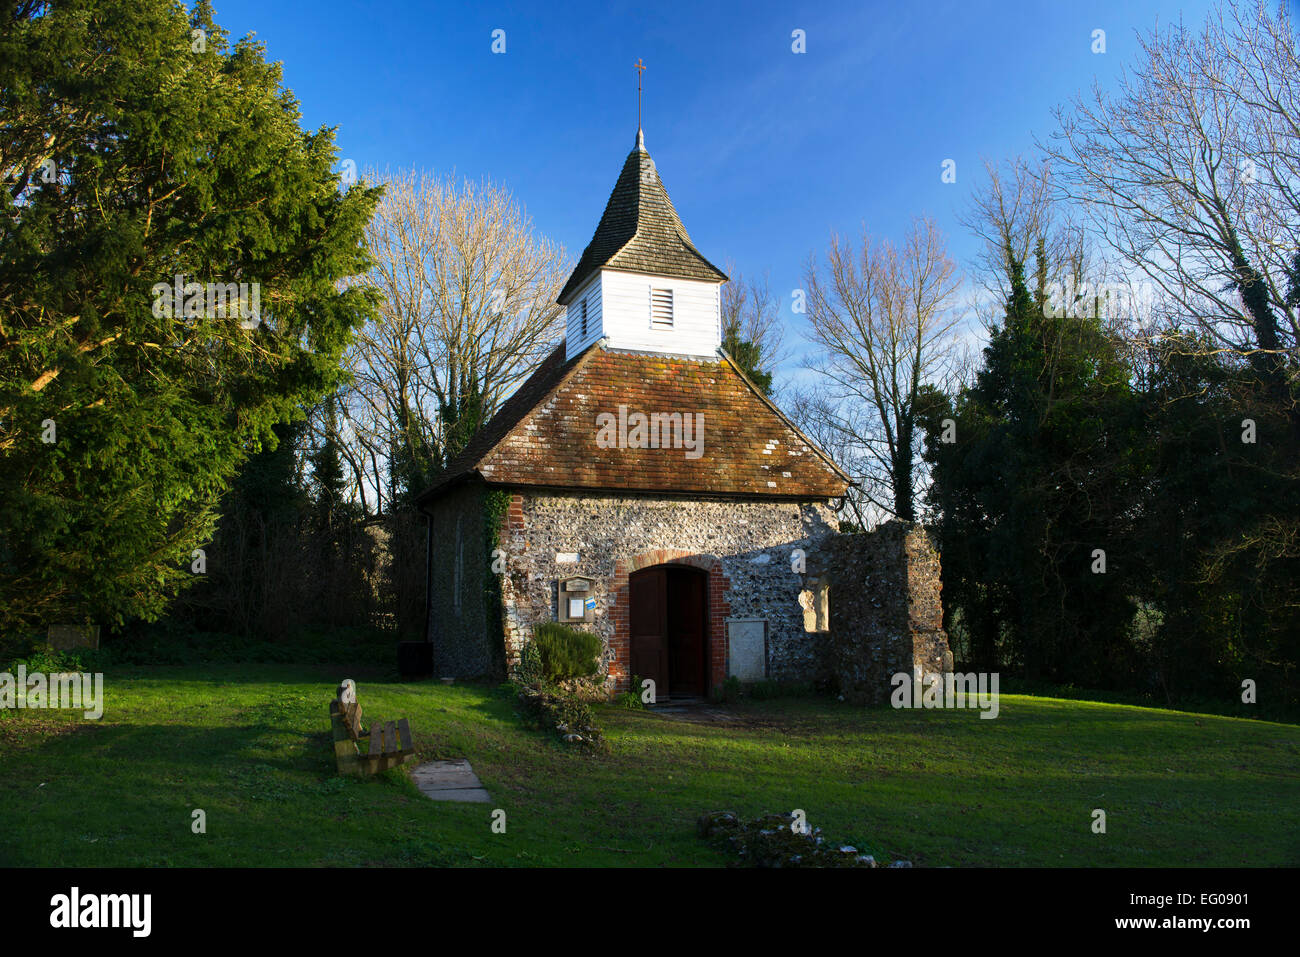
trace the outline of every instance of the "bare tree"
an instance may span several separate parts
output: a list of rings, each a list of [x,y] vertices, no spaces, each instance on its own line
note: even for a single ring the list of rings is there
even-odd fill
[[[875,241],[864,231],[860,250],[833,234],[824,267],[811,257],[804,275],[808,298],[809,340],[821,349],[809,366],[823,377],[815,395],[799,403],[813,432],[843,456],[841,463],[858,480],[865,505],[908,522],[914,520],[921,437],[916,429],[918,397],[923,387],[947,375],[958,316],[949,306],[959,285],[954,261],[947,254],[943,237],[932,219],[915,218],[901,246]]]
[[[1085,281],[1095,287],[1111,276],[1111,267],[1100,261],[1088,243],[1085,229],[1054,188],[1048,161],[1016,157],[1004,163],[985,162],[986,182],[974,190],[968,207],[957,219],[982,241],[982,248],[975,261],[975,275],[982,287],[980,316],[984,319],[991,304],[996,316],[1010,295],[1010,260],[1039,271],[1038,284],[1045,286],[1055,283],[1076,291],[1086,289]]]
[[[860,476],[871,467],[864,460],[864,451],[852,422],[847,424],[844,417],[859,418],[863,413],[862,406],[851,407],[837,400],[824,382],[795,387],[786,402],[790,415],[799,428],[850,475]],[[840,520],[847,526],[868,531],[893,515],[892,510],[875,506],[871,497],[881,492],[877,484],[856,480],[848,487],[840,513]]]
[[[982,241],[982,248],[976,259],[976,275],[986,292],[998,302],[1004,303],[1010,292],[1009,255],[1022,264],[1031,261],[1037,241],[1054,233],[1054,206],[1046,163],[1032,163],[1019,156],[1005,163],[984,162],[987,181],[973,192],[968,209],[959,215],[958,220]],[[1053,252],[1060,244],[1052,242]]]
[[[1084,223],[1053,183],[1048,161],[1017,158],[1001,163],[985,162],[986,180],[973,192],[969,206],[958,218],[983,244],[974,264],[978,286],[970,291],[966,313],[976,316],[989,335],[1002,321],[1010,292],[1013,261],[1025,270],[1032,292],[1042,300],[1042,309],[1096,318],[1135,364],[1153,357],[1150,347],[1160,305],[1122,264],[1101,256]],[[961,380],[971,386],[978,363],[968,355]],[[1061,343],[1045,342],[1047,362],[1055,361]]]
[[[1283,377],[1297,375],[1298,306],[1287,294],[1300,245],[1300,70],[1292,21],[1281,6],[1275,16],[1261,3],[1215,9],[1200,34],[1179,25],[1141,38],[1141,61],[1110,96],[1098,88],[1056,112],[1060,128],[1045,147],[1064,193],[1088,213],[1092,225],[1125,266],[1153,283],[1165,305],[1166,330],[1193,349],[1234,353],[1281,389]]]
[[[725,268],[730,280],[721,287],[720,296],[721,337],[724,343],[749,343],[753,348],[753,353],[761,367],[770,372],[790,357],[784,346],[784,328],[780,315],[780,298],[773,295],[767,274],[760,279],[745,278],[734,262],[728,261]]]
[[[393,500],[387,470],[393,450],[428,448],[435,464],[453,457],[468,438],[467,429],[454,429],[458,419],[472,427],[485,419],[554,346],[562,334],[563,309],[555,301],[569,270],[563,249],[536,233],[527,215],[505,188],[422,173],[405,172],[381,178],[386,193],[366,233],[376,264],[366,280],[382,297],[380,320],[359,330],[346,358],[353,384],[344,397],[346,459],[358,488],[368,484],[378,512]]]

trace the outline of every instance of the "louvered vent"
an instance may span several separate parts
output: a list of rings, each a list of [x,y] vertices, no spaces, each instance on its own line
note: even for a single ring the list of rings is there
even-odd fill
[[[651,328],[671,329],[673,325],[673,291],[669,289],[651,289]]]
[[[588,301],[586,297],[581,301],[580,320],[581,338],[585,340],[588,335]]]

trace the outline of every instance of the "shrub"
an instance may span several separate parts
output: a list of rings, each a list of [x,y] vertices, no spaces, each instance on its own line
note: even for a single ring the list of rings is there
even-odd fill
[[[521,649],[520,660],[512,670],[511,683],[526,716],[534,724],[557,735],[565,743],[589,752],[605,751],[607,744],[590,708],[573,690],[556,683],[575,677],[586,677],[596,673],[596,656],[600,649],[600,640],[597,636],[553,623],[543,623],[536,628],[534,638]]]
[[[545,687],[539,683],[520,687],[518,693],[519,700],[528,718],[539,727],[554,733],[566,744],[575,745],[587,752],[603,752],[607,747],[603,733],[595,721],[594,715],[590,707],[571,693],[558,689]]]
[[[540,684],[544,680],[545,676],[540,650],[536,641],[530,641],[525,644],[521,651],[520,660],[515,666],[513,672],[513,681],[520,686],[528,686]]]
[[[726,703],[733,703],[739,700],[743,687],[741,681],[733,675],[726,678],[721,685],[715,685],[710,694],[715,701]]]
[[[13,659],[1,669],[10,673],[16,672],[19,665],[23,665],[29,673],[102,672],[113,659],[107,649],[82,648],[63,651],[42,646],[36,648],[24,657]]]
[[[545,622],[535,626],[533,643],[540,654],[543,674],[551,681],[590,676],[597,673],[599,656],[602,646],[601,640],[597,635],[571,628],[556,622]]]
[[[642,698],[641,680],[639,676],[633,675],[630,680],[630,689],[619,694],[616,699],[616,703],[620,706],[628,709],[641,710],[645,709],[646,705]]]

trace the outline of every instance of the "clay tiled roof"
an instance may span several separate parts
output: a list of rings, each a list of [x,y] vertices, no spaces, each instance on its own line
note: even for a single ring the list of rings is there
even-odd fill
[[[420,497],[424,503],[455,482],[474,477],[499,485],[710,495],[747,498],[827,499],[844,495],[849,478],[809,441],[727,360],[674,357],[610,350],[598,342],[566,363],[562,343],[468,445],[439,482]],[[630,444],[636,444],[634,412],[702,414],[703,441],[699,457],[689,458],[685,432],[678,433],[677,447],[643,448],[608,446],[622,405]],[[614,428],[601,437],[601,422]],[[597,421],[604,412],[613,418]]]
[[[726,275],[711,263],[694,247],[659,177],[655,165],[638,134],[637,146],[627,157],[592,240],[584,250],[577,266],[559,295],[557,302],[564,304],[596,270],[602,267],[690,279],[726,281]]]

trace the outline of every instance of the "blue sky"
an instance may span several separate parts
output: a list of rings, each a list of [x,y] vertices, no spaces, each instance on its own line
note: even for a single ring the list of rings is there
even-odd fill
[[[1026,154],[1055,127],[1050,109],[1097,81],[1107,87],[1137,52],[1135,32],[1180,19],[1199,27],[1210,4],[1199,0],[1107,0],[1103,2],[751,3],[387,3],[216,0],[217,21],[235,37],[254,32],[302,104],[306,126],[337,125],[341,155],[363,168],[413,168],[502,183],[523,203],[539,231],[563,245],[574,260],[589,240],[637,129],[635,60],[645,61],[645,142],[698,249],[718,264],[732,259],[745,275],[769,273],[795,346],[800,318],[789,315],[790,298],[810,252],[823,250],[831,230],[899,238],[914,214],[929,213],[947,233],[951,253],[965,269],[977,247],[956,220],[982,176],[982,160]],[[943,160],[956,161],[956,184],[941,182]],[[792,53],[792,30],[805,31],[806,53]],[[1105,30],[1106,53],[1092,53],[1093,30]],[[495,29],[505,30],[506,53],[491,52]]]

